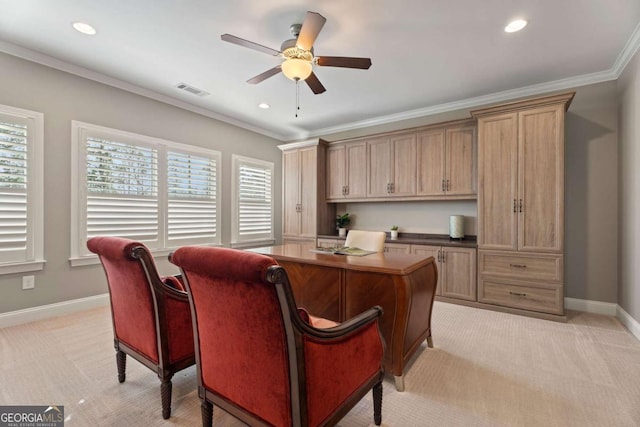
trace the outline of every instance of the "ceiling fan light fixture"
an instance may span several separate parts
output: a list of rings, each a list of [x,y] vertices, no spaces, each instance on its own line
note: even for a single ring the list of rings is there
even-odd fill
[[[285,60],[281,65],[282,73],[288,78],[295,81],[304,80],[310,76],[312,72],[312,66],[311,62],[306,60],[293,58]]]

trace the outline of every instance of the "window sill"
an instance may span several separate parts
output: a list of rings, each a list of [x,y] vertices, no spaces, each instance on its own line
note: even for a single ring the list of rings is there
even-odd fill
[[[39,271],[43,270],[46,260],[39,260],[36,261],[0,264],[0,275],[19,273]]]

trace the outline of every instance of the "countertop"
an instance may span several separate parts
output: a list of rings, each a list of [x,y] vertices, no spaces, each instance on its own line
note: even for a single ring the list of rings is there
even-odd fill
[[[431,234],[409,233],[399,233],[398,238],[393,240],[390,237],[390,233],[386,231],[387,237],[385,243],[410,244],[417,244],[435,246],[462,247],[473,248],[477,248],[477,241],[476,236],[465,236],[463,240],[456,239],[452,239],[447,235]],[[346,239],[335,234],[336,235],[319,235],[316,237],[321,238],[341,240],[345,240]]]

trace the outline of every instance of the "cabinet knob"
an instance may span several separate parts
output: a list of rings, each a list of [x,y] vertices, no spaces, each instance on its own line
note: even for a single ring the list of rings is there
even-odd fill
[[[519,199],[519,212],[523,212],[523,200],[521,199]]]
[[[513,212],[516,213],[517,213],[517,200],[515,199],[513,199]]]
[[[446,181],[446,191],[450,191],[450,181],[448,178]]]
[[[445,180],[443,178],[442,183],[442,192],[445,192],[446,190],[445,184]]]
[[[510,267],[519,268],[524,268],[528,267],[524,264],[510,264],[509,263]]]

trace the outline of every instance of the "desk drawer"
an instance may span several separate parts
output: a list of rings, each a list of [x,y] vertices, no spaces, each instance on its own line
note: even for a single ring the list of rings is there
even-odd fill
[[[528,254],[491,251],[485,251],[479,250],[479,269],[480,275],[506,277],[510,277],[525,280],[531,280],[556,283],[560,284],[563,280],[563,256],[552,254]]]
[[[563,285],[530,283],[507,280],[496,279],[480,278],[478,286],[478,300],[479,302],[515,308],[554,314],[564,314],[563,295]]]

